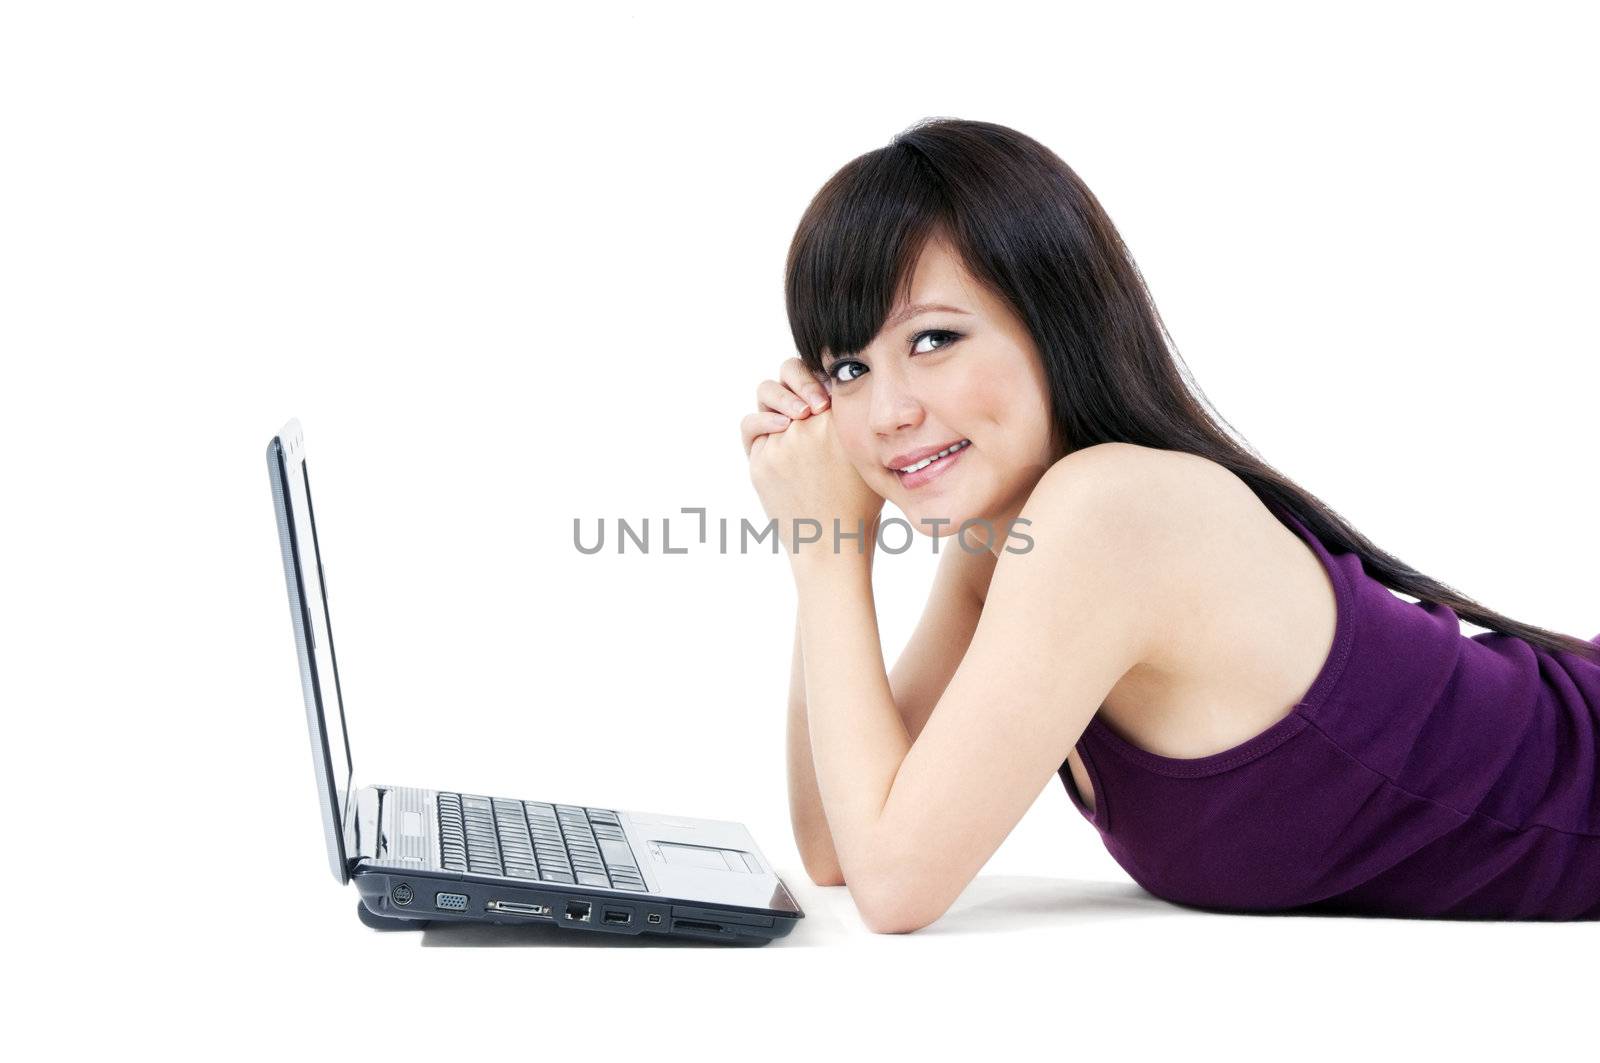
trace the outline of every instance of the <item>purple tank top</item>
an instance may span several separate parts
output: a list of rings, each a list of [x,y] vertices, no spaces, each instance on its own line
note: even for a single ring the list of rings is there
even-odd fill
[[[1100,834],[1112,858],[1147,892],[1181,905],[1234,911],[1303,910],[1409,917],[1528,919],[1600,919],[1600,663],[1493,632],[1466,637],[1448,606],[1405,601],[1371,576],[1354,553],[1333,554],[1300,520],[1268,501],[1268,508],[1311,547],[1329,575],[1337,605],[1336,631],[1329,656],[1303,699],[1287,716],[1238,746],[1198,759],[1172,759],[1136,747],[1096,713],[1076,746],[1095,790],[1096,810],[1090,813],[1064,762],[1058,772],[1072,801]]]

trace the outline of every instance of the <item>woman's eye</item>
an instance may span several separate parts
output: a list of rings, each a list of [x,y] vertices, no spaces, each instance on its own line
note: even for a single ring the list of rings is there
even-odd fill
[[[957,334],[946,330],[933,329],[920,332],[912,338],[912,353],[929,353],[933,350],[941,349],[947,346],[957,338]],[[932,337],[940,337],[944,339],[937,347],[926,350],[917,350],[923,340]]]
[[[829,371],[829,376],[835,381],[841,383],[847,383],[857,378],[860,374],[840,377],[841,370],[852,368],[864,370],[865,366],[861,362],[851,361],[841,361],[834,364]]]

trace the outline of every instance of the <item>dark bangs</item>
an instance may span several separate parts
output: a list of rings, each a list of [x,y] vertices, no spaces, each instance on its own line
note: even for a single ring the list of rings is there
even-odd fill
[[[792,239],[786,266],[785,294],[789,323],[800,359],[814,374],[821,374],[824,350],[836,357],[858,353],[875,338],[899,298],[907,296],[914,266],[929,237],[950,220],[935,177],[910,146],[898,142],[859,156],[839,170],[813,198]]]

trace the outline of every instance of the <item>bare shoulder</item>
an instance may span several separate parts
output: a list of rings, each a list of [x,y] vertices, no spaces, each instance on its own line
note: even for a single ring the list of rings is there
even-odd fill
[[[1223,503],[1223,512],[1246,496],[1254,500],[1254,494],[1236,474],[1216,462],[1196,454],[1113,441],[1077,450],[1056,461],[1041,479],[1035,491],[1058,497],[1077,497],[1115,504],[1129,515],[1145,511],[1158,519],[1177,506]]]
[[[1140,657],[1155,650],[1184,618],[1185,588],[1198,556],[1194,530],[1199,511],[1217,508],[1216,497],[1227,492],[1229,479],[1248,494],[1249,490],[1222,466],[1196,456],[1130,444],[1108,443],[1081,449],[1059,459],[1042,474],[1018,515],[1021,534],[1028,538],[1026,550],[1007,546],[997,563],[996,582],[1009,570],[1012,581],[1051,598],[1070,585],[1075,608],[1092,610],[1095,625],[1142,646]]]
[[[1112,521],[1143,534],[1156,535],[1163,545],[1178,547],[1179,541],[1203,544],[1212,536],[1228,537],[1254,528],[1258,531],[1280,524],[1245,482],[1231,470],[1210,459],[1190,453],[1118,442],[1085,447],[1058,460],[1042,477],[1029,501],[1044,513],[1058,512],[1062,507],[1085,510],[1101,521]]]
[[[1320,560],[1300,537],[1283,524],[1238,475],[1210,458],[1116,442],[1083,449],[1058,460],[1037,485],[1038,513],[1077,512],[1079,523],[1096,522],[1129,542],[1129,562],[1141,570],[1128,582],[1145,597],[1151,637],[1144,660],[1121,681],[1105,703],[1111,721],[1138,746],[1170,756],[1196,757],[1227,748],[1281,717],[1307,690],[1331,648],[1336,614],[1334,591]]]
[[[1196,619],[1252,609],[1272,587],[1305,590],[1315,582],[1320,565],[1294,533],[1283,526],[1242,478],[1220,463],[1189,453],[1118,442],[1085,447],[1058,460],[1041,478],[1022,513],[1040,527],[1027,529],[1036,539],[1055,526],[1073,527],[1081,535],[1091,528],[1119,544],[1130,571],[1126,574],[1129,592],[1141,592],[1147,599],[1148,617],[1162,646],[1190,643]]]
[[[1253,527],[1259,531],[1277,522],[1246,483],[1229,469],[1209,459],[1189,453],[1118,442],[1100,444],[1078,450],[1058,460],[1041,476],[1022,514],[1047,521],[1074,519],[1124,537],[1143,552],[1145,565],[1180,576],[1224,542]]]

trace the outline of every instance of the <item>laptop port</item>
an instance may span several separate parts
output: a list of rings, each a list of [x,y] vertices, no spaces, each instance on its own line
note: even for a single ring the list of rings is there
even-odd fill
[[[588,923],[591,917],[591,903],[586,901],[569,901],[566,906],[565,917],[569,920]]]
[[[647,916],[647,921],[652,924],[660,924],[662,921],[662,916],[658,913],[652,913]]]
[[[607,924],[624,925],[631,923],[631,912],[625,911],[621,911],[606,909],[603,914],[603,922]]]
[[[401,906],[409,905],[414,898],[413,890],[407,883],[401,882],[392,887],[390,895],[394,903]]]
[[[465,894],[441,892],[436,894],[435,905],[437,909],[447,911],[463,911],[467,908],[468,898]]]
[[[546,917],[551,916],[551,909],[546,905],[530,903],[496,900],[491,900],[485,903],[486,911],[527,916]]]

